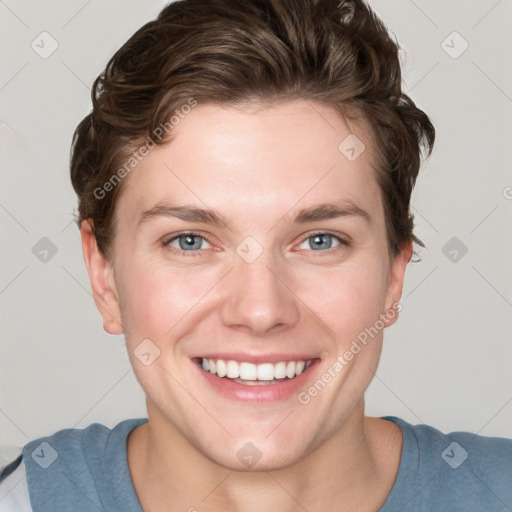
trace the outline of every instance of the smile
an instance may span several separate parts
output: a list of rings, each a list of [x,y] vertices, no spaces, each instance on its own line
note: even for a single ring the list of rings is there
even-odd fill
[[[280,380],[287,379],[292,379],[302,374],[311,364],[313,360],[305,360],[271,363],[254,364],[249,362],[240,362],[231,360],[198,358],[198,362],[205,372],[208,372],[218,377],[232,379],[236,382],[247,385],[262,385],[276,383]]]

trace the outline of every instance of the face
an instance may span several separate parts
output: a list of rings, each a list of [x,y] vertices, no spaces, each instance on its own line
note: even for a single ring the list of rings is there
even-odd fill
[[[171,429],[211,460],[231,469],[247,469],[250,458],[259,458],[258,469],[279,469],[302,459],[337,433],[357,409],[376,369],[381,351],[383,328],[396,320],[404,273],[411,247],[389,259],[383,205],[373,165],[375,147],[363,123],[349,124],[329,107],[299,99],[258,110],[239,110],[212,104],[198,105],[175,127],[175,140],[151,150],[126,179],[125,188],[117,204],[115,249],[110,263],[89,242],[86,226],[82,228],[84,250],[96,301],[103,316],[106,331],[124,334],[134,371],[147,396],[149,421],[158,429]],[[354,135],[366,146],[363,152],[354,143]]]

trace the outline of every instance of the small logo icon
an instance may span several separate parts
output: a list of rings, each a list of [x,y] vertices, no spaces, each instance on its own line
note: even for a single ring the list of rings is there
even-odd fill
[[[38,465],[44,469],[46,469],[58,458],[58,454],[56,450],[47,442],[43,442],[38,445],[38,447],[31,452],[31,456]]]
[[[46,237],[42,237],[32,248],[32,252],[42,263],[46,263],[55,256],[58,250],[54,243]]]
[[[251,442],[247,442],[237,453],[238,459],[248,467],[252,467],[262,458],[262,452]]]
[[[353,162],[364,152],[366,148],[363,142],[354,134],[350,134],[339,144],[338,149],[349,161]]]
[[[447,36],[441,43],[441,48],[453,59],[457,59],[468,49],[469,43],[465,40],[461,34],[456,31],[454,31]]]
[[[49,58],[57,49],[59,45],[57,41],[47,32],[43,31],[32,41],[31,46],[34,51],[43,59]]]
[[[248,236],[237,246],[236,251],[240,257],[245,260],[249,264],[255,261],[263,252],[262,246],[258,243],[254,237]]]
[[[448,259],[454,263],[458,263],[464,256],[468,252],[468,248],[460,239],[456,237],[452,237],[442,248],[442,252]]]
[[[146,366],[150,365],[158,358],[160,354],[160,350],[156,344],[149,339],[144,339],[136,348],[134,351],[134,355],[138,358],[140,362]]]
[[[456,442],[452,442],[442,453],[441,456],[445,461],[452,469],[456,469],[468,458],[468,454],[466,450],[462,446]]]

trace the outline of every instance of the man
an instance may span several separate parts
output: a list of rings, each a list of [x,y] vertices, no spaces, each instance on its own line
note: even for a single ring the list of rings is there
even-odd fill
[[[512,441],[460,432],[447,435],[428,425],[413,426],[398,418],[364,416],[364,394],[378,366],[384,329],[398,319],[404,274],[416,240],[409,200],[420,167],[421,149],[432,150],[435,131],[428,117],[402,92],[398,49],[383,25],[363,1],[293,0],[185,0],[171,4],[123,45],[94,84],[93,110],[76,129],[70,175],[79,199],[79,220],[84,257],[96,303],[107,333],[124,334],[133,370],[147,397],[147,418],[126,420],[112,429],[95,423],[84,430],[68,429],[26,444],[22,459],[9,466],[5,480],[27,476],[24,498],[34,510],[294,511],[503,510],[512,505],[510,460]],[[56,454],[50,464],[40,464],[50,454]]]

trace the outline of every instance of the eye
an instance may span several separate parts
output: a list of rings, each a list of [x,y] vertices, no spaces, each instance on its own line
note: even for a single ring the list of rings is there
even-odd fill
[[[196,233],[191,232],[187,232],[176,235],[165,241],[163,243],[164,246],[168,246],[182,251],[183,252],[197,252],[198,250],[210,248],[208,247],[202,247],[204,241],[206,244],[210,245],[206,238]],[[172,245],[177,242],[178,246]]]
[[[172,248],[183,254],[189,253],[196,253],[202,250],[212,248],[212,246],[204,236],[194,232],[185,232],[173,236],[162,242],[164,246]],[[327,252],[331,249],[335,249],[340,246],[349,246],[348,242],[340,237],[330,233],[322,232],[312,234],[305,238],[299,246],[299,249],[311,250],[315,252]],[[306,243],[310,247],[301,247]],[[203,247],[205,242],[208,247]]]
[[[318,232],[308,236],[299,246],[300,249],[302,245],[307,243],[310,246],[305,248],[308,250],[312,250],[316,252],[325,252],[322,250],[328,250],[337,247],[341,245],[349,245],[346,241],[339,237],[329,233],[322,232]],[[333,242],[334,240],[336,243],[333,247]]]

